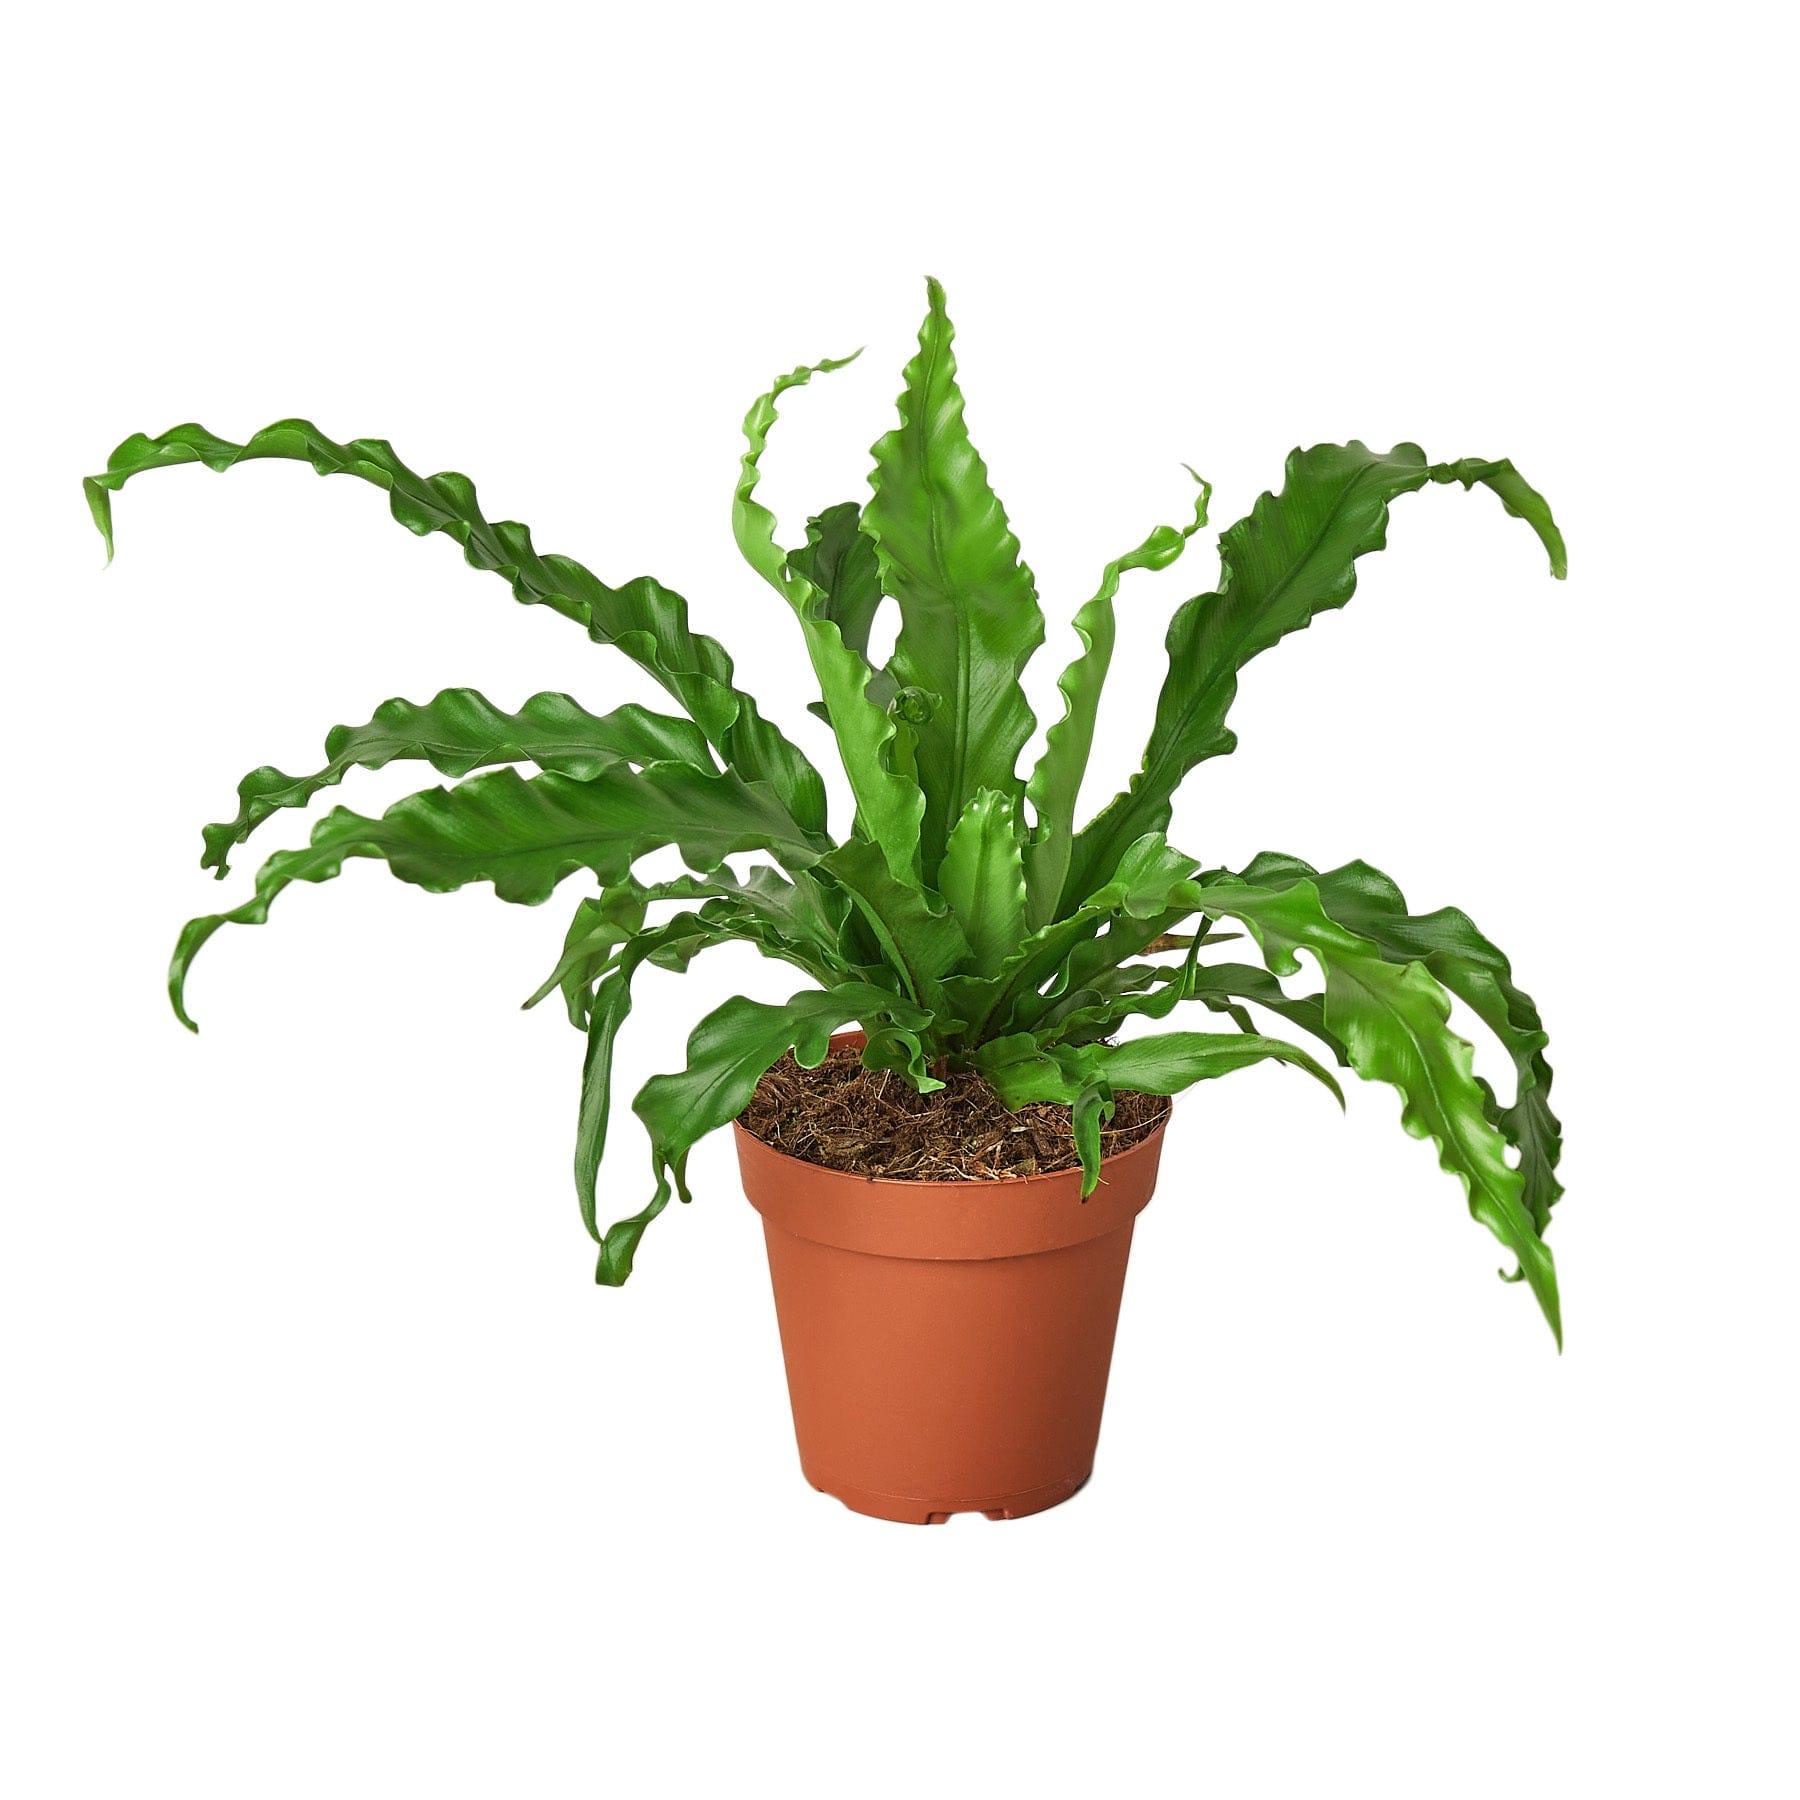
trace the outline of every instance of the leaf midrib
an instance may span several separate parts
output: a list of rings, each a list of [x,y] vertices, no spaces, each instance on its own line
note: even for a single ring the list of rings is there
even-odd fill
[[[946,824],[961,815],[966,775],[969,728],[969,667],[972,656],[972,631],[968,607],[961,603],[944,553],[940,529],[938,501],[942,491],[933,453],[936,440],[929,424],[936,410],[931,401],[943,359],[951,353],[947,336],[934,334],[920,391],[923,415],[917,423],[921,443],[920,476],[927,503],[926,519],[929,554],[937,585],[949,605],[957,637],[956,698],[953,720],[951,785],[946,804]],[[962,408],[959,400],[956,416],[962,421]]]

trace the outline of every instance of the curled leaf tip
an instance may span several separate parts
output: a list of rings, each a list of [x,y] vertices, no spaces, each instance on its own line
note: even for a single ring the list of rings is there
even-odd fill
[[[1192,478],[1200,490],[1195,503],[1195,516],[1191,530],[1197,530],[1209,523],[1208,510],[1214,486],[1192,466],[1184,462],[1181,466]],[[1185,531],[1182,535],[1184,541],[1189,533]]]
[[[801,385],[814,374],[835,372],[848,366],[858,359],[866,346],[861,346],[843,357],[827,357],[812,365],[802,365],[793,372],[794,385]]]

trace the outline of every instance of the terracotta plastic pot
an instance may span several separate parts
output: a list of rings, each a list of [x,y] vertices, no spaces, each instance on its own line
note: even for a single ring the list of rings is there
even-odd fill
[[[762,1216],[802,1468],[810,1484],[858,1512],[900,1522],[941,1523],[953,1512],[978,1511],[993,1519],[1019,1518],[1067,1500],[1086,1481],[1093,1465],[1134,1220],[1152,1196],[1164,1129],[1104,1162],[1101,1186],[1083,1203],[1078,1169],[992,1183],[887,1181],[830,1170],[781,1153],[738,1126],[735,1134],[746,1195]]]

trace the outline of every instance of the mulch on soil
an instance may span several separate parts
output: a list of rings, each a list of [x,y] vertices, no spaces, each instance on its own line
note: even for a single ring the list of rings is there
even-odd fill
[[[982,1077],[972,1073],[950,1074],[943,1089],[921,1096],[896,1072],[864,1070],[855,1047],[835,1049],[817,1069],[803,1070],[787,1055],[764,1075],[740,1122],[755,1136],[784,1153],[836,1170],[896,1180],[951,1181],[1020,1177],[1079,1166],[1069,1107],[1045,1103],[1009,1111]],[[1102,1131],[1103,1154],[1112,1155],[1148,1137],[1169,1113],[1169,1102],[1163,1097],[1123,1091],[1117,1093],[1115,1118]]]

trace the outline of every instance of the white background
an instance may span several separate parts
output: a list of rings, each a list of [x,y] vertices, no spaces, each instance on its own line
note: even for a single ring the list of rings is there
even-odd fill
[[[7,1163],[3,1283],[5,1786],[20,1797],[688,1794],[1783,1795],[1794,1793],[1794,1292],[1800,1260],[1782,1006],[1791,997],[1793,568],[1790,135],[1774,9],[1108,6],[1097,11],[761,4],[732,9],[84,7],[14,21],[6,94]],[[1550,1024],[1569,1193],[1553,1229],[1569,1329],[1564,1357],[1385,1089],[1354,1091],[1348,1121],[1290,1072],[1256,1069],[1184,1100],[1129,1282],[1097,1477],[1073,1503],[1025,1523],[911,1530],[854,1517],[799,1479],[758,1233],[721,1134],[695,1156],[697,1202],[658,1223],[624,1292],[596,1291],[568,1175],[580,1042],[551,1007],[522,1016],[581,884],[537,912],[407,889],[367,863],[210,947],[191,986],[198,1040],[168,1018],[160,976],[177,924],[225,894],[198,871],[199,833],[252,765],[309,766],[328,725],[465,682],[504,702],[563,687],[597,708],[651,694],[629,666],[389,520],[378,492],[281,464],[147,476],[121,497],[110,573],[77,488],[122,436],[195,418],[231,438],[292,412],[478,479],[486,505],[616,580],[648,568],[684,592],[774,714],[823,758],[792,621],[734,556],[727,513],[743,408],[777,370],[867,343],[861,363],[789,401],[766,487],[787,522],[860,491],[931,272],[947,282],[973,424],[1047,599],[1040,710],[1100,564],[1188,506],[1187,459],[1217,482],[1216,518],[1239,517],[1297,441],[1417,439],[1436,458],[1509,455],[1553,500],[1572,549],[1566,585],[1487,494],[1405,499],[1352,604],[1250,668],[1234,718],[1243,747],[1189,784],[1175,835],[1211,863],[1274,848],[1390,869],[1419,909],[1459,902],[1507,949]],[[1091,801],[1106,797],[1141,747],[1169,608],[1211,582],[1210,537],[1170,574],[1132,579]],[[675,1063],[690,1024],[732,990],[785,996],[792,975],[731,951],[644,985],[621,1052],[628,1082]],[[617,1213],[648,1191],[628,1113],[603,1183]],[[356,779],[343,798],[370,811],[422,782],[418,769]]]

